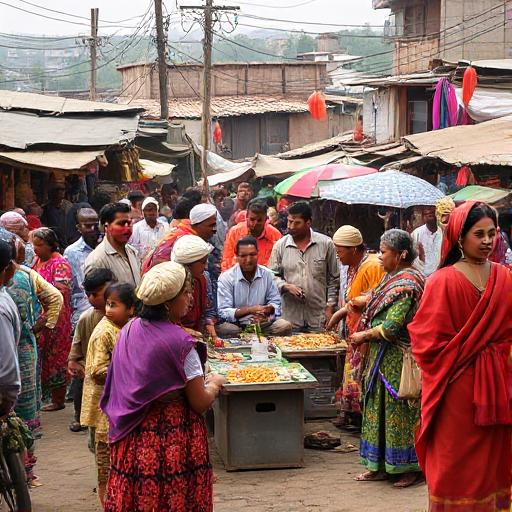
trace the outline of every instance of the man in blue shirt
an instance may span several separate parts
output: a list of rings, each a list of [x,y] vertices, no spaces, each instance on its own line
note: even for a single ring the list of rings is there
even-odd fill
[[[85,260],[98,244],[99,240],[99,221],[97,213],[92,208],[84,208],[77,211],[77,228],[81,236],[77,241],[66,248],[64,252],[64,257],[68,260],[73,274],[72,287],[71,303],[73,311],[72,318],[73,329],[75,327],[81,314],[91,307],[83,288]]]
[[[259,323],[264,334],[275,336],[285,336],[291,334],[292,326],[290,322],[280,318],[281,312],[281,297],[274,280],[274,274],[264,266],[258,265],[258,253],[257,240],[253,237],[244,237],[237,242],[235,251],[238,263],[233,267],[221,274],[218,281],[218,308],[219,316],[224,323],[217,326],[217,335],[228,338],[238,336],[244,328],[251,324]]]

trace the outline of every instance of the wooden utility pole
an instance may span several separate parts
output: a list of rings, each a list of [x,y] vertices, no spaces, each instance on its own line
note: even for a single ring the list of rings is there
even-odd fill
[[[203,26],[204,30],[203,47],[203,77],[202,100],[202,142],[203,150],[201,162],[201,167],[203,178],[203,187],[206,193],[208,190],[207,166],[208,154],[210,143],[211,121],[211,78],[213,35],[214,14],[223,11],[234,11],[239,10],[239,6],[213,6],[213,0],[206,0],[205,6],[181,6],[182,10],[203,10]]]
[[[97,57],[98,30],[99,8],[91,8],[91,24],[90,51],[91,64],[90,81],[90,100],[92,101],[96,100]]]
[[[167,121],[169,117],[168,104],[168,92],[167,71],[166,48],[166,35],[164,29],[162,6],[162,0],[154,0],[157,41],[158,62],[159,78],[160,108],[160,118]]]

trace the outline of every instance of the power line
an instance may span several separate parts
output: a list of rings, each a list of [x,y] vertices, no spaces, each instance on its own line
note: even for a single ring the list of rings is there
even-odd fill
[[[77,15],[75,14],[57,10],[48,8],[28,1],[29,0],[17,0],[23,3],[46,11],[71,17],[78,19],[89,20],[86,16]],[[144,17],[146,15],[142,14],[135,16],[122,20],[112,21],[101,19],[99,20],[104,23],[114,24],[118,24],[123,23]]]
[[[242,1],[239,1],[240,4],[243,5],[254,7],[276,8],[279,9],[294,8],[310,4],[315,2],[319,0],[304,0],[306,1],[292,5],[270,5],[254,3]]]
[[[42,78],[58,79],[73,76],[81,75],[89,72],[88,68],[87,70],[64,74],[65,75],[51,75],[49,76],[45,73],[39,75],[33,76],[28,79],[12,79],[0,81],[0,83],[14,83],[30,81],[35,79]],[[105,62],[96,67],[97,70],[101,69],[113,62],[118,58],[123,56],[126,52],[134,43],[136,39],[132,36],[122,50],[113,57]],[[138,31],[139,31],[146,25],[152,21],[152,17],[150,17],[144,24],[139,26]],[[122,43],[120,43],[110,51],[112,52],[116,50],[120,47]],[[84,64],[84,62],[80,62],[82,63],[75,64],[76,66]],[[147,33],[147,27],[146,30]]]
[[[489,32],[488,28],[484,29],[471,35],[464,36],[452,42],[441,44],[437,50],[431,50],[428,55],[423,55],[415,59],[406,62],[412,64],[422,61],[426,59],[431,59],[442,52],[457,48],[480,37],[480,36]],[[394,63],[390,66],[387,66],[380,69],[374,70],[375,73],[380,73],[391,67],[394,67],[396,63]],[[504,26],[508,23],[505,21],[495,27],[494,30]],[[403,59],[408,58],[405,56],[400,59],[399,60],[401,66]],[[497,42],[493,43],[497,45]]]
[[[336,23],[316,22],[295,20],[283,19],[272,18],[249,14],[244,14],[242,13],[238,16],[242,18],[247,18],[266,21],[275,21],[275,22],[304,25],[312,25],[332,27],[357,28],[374,28],[383,29],[382,25],[358,24],[340,24]]]
[[[67,23],[75,25],[85,26],[89,27],[89,24],[83,22],[64,19],[35,12],[25,9],[21,7],[10,4],[4,1],[0,1],[0,4],[20,11],[32,15],[41,17],[45,19]],[[100,26],[100,28],[120,28],[133,29],[138,27],[119,25],[108,25],[106,26]]]

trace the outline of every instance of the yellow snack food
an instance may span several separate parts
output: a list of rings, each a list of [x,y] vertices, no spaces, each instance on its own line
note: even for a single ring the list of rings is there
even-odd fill
[[[284,337],[278,337],[273,339],[274,342],[282,348],[304,349],[309,350],[327,348],[332,348],[345,345],[336,335],[325,333],[318,334],[312,333]]]
[[[279,381],[278,373],[273,369],[260,366],[249,366],[251,367],[235,368],[227,371],[226,376],[228,382],[232,384],[243,384],[273,382]]]

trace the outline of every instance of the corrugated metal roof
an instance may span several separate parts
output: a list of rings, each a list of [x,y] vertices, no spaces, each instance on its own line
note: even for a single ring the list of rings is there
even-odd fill
[[[512,115],[470,126],[459,126],[403,137],[403,141],[415,152],[425,156],[438,158],[449,164],[458,165],[491,165],[512,166]]]
[[[352,86],[357,85],[366,85],[370,87],[381,86],[405,86],[428,85],[434,85],[441,79],[449,76],[449,73],[441,74],[436,74],[429,72],[427,73],[420,73],[405,75],[400,75],[384,77],[365,77],[343,80],[343,84]]]
[[[351,104],[362,105],[364,100],[362,98],[358,98],[351,96],[347,96],[331,94],[326,94],[325,96],[325,100],[332,103],[339,104],[344,104],[346,103]]]
[[[213,68],[227,67],[234,66],[242,67],[271,66],[280,67],[284,65],[289,66],[318,66],[325,65],[325,62],[305,61],[254,61],[248,62],[232,61],[230,62],[221,62],[213,64]],[[148,62],[140,61],[133,63],[129,63],[118,66],[116,69],[121,71],[129,68],[142,66],[149,67],[153,66],[155,62]],[[188,68],[192,67],[203,68],[202,63],[192,62],[194,63],[182,63],[176,64],[168,62],[167,64],[169,68]]]
[[[143,110],[140,106],[128,105],[121,105],[112,103],[96,102],[72,99],[56,96],[50,96],[39,94],[0,90],[0,109],[5,110],[17,110],[33,112],[43,112],[57,115],[68,114],[91,113],[101,114],[112,113],[120,114],[127,113],[136,113]]]
[[[277,113],[299,113],[308,112],[307,102],[301,98],[252,95],[246,96],[225,96],[212,98],[211,107],[211,113],[213,117],[231,117],[272,112]],[[170,118],[185,119],[200,119],[202,112],[201,100],[196,98],[184,99],[172,98],[169,102],[169,112]],[[160,118],[160,105],[157,100],[135,99],[132,103],[143,107],[146,111],[145,115],[154,118]],[[132,98],[119,98],[120,102],[129,100]]]
[[[138,116],[130,116],[68,117],[39,116],[25,112],[10,112],[0,111],[0,146],[16,149],[24,149],[39,144],[74,147],[103,147],[117,144],[135,139],[138,122]]]
[[[486,69],[495,69],[512,71],[512,59],[497,59],[495,60],[483,60],[471,61],[463,60],[459,61],[459,65],[462,64],[471,65],[472,67]]]
[[[74,171],[79,170],[95,160],[98,155],[104,155],[103,151],[94,151],[18,151],[0,152],[0,161],[14,166],[18,165],[23,167],[27,167],[44,170],[53,170]]]
[[[342,143],[351,141],[354,133],[350,132],[317,142],[308,144],[299,148],[282,153],[276,156],[283,159],[289,159],[298,158],[320,152],[325,152],[337,148]]]

